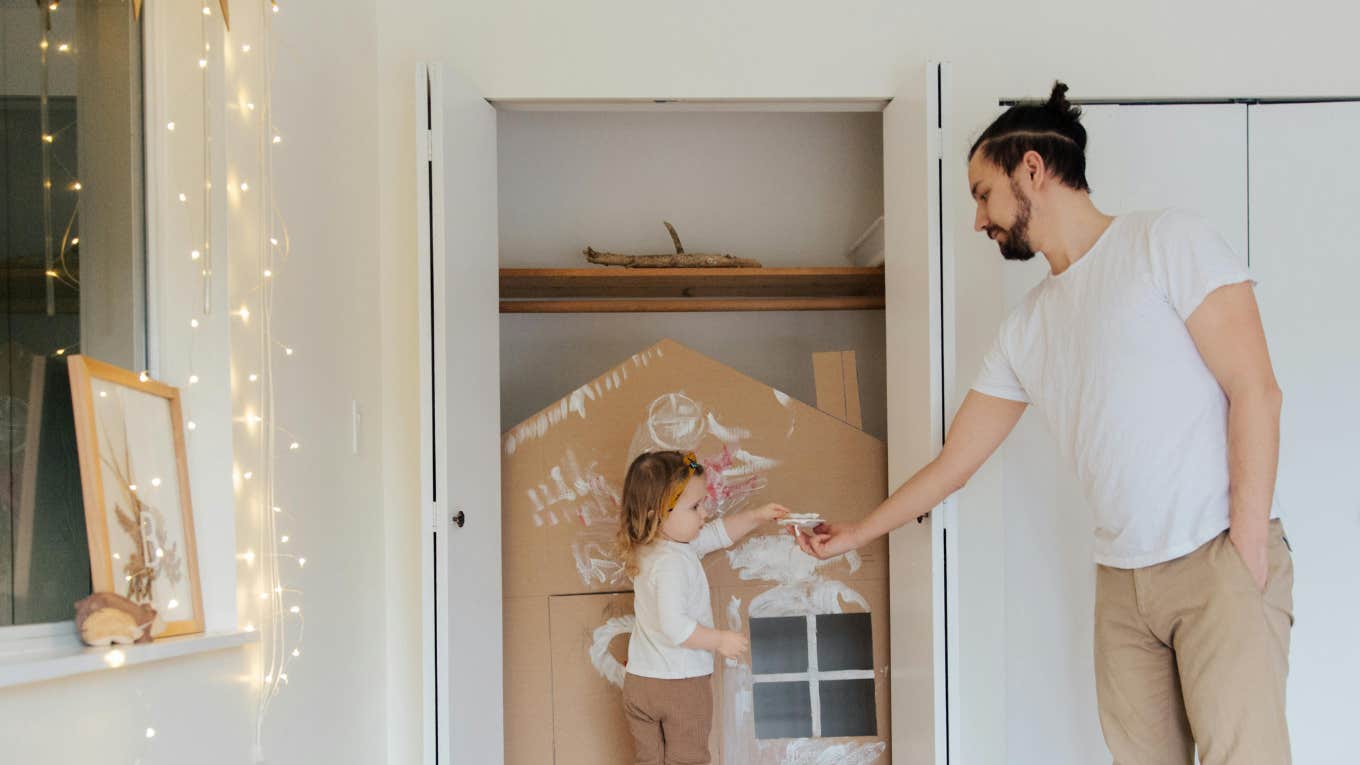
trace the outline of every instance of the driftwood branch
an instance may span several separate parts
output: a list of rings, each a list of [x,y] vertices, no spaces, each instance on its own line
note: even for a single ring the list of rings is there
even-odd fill
[[[734,257],[729,254],[703,253],[686,253],[676,230],[669,222],[662,221],[670,235],[676,251],[674,254],[652,254],[636,255],[596,251],[589,246],[582,252],[589,263],[609,266],[619,266],[629,268],[759,268],[763,266],[758,261]]]
[[[663,223],[670,235],[674,244],[676,254],[684,254],[683,246],[676,230],[673,225],[663,220]]]

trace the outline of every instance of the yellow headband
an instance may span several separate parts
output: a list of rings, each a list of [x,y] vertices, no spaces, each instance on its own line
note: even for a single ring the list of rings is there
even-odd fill
[[[684,467],[686,474],[682,480],[678,480],[672,489],[667,504],[663,507],[666,513],[673,511],[688,484],[689,479],[700,471],[701,467],[697,460],[696,455],[692,452],[687,452],[684,456]]]

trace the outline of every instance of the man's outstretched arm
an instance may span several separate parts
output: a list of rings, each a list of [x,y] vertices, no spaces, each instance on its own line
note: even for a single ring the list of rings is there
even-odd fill
[[[819,526],[811,535],[797,534],[798,543],[805,552],[820,558],[831,557],[859,547],[888,532],[931,511],[953,493],[961,489],[994,452],[1013,429],[1028,405],[970,390],[954,419],[941,454],[914,475],[874,510],[857,523]]]

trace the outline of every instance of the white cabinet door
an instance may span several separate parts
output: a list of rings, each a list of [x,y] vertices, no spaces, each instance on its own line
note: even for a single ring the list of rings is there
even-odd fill
[[[417,170],[421,217],[420,292],[422,347],[422,490],[428,535],[421,545],[427,564],[425,639],[426,667],[426,762],[444,765],[479,765],[503,761],[501,570],[497,162],[495,111],[482,97],[443,68],[422,66],[417,81],[419,160]]]
[[[1301,763],[1354,761],[1352,731],[1360,704],[1355,699],[1360,682],[1360,496],[1354,476],[1360,467],[1360,274],[1360,187],[1360,155],[1354,143],[1360,134],[1360,103],[1258,105],[1250,108],[1252,269],[1260,281],[1257,291],[1273,361],[1285,397],[1281,431],[1281,458],[1277,490],[1286,531],[1294,549],[1296,625],[1293,630],[1288,701],[1294,760]]]
[[[1006,627],[1007,749],[1010,763],[1095,762],[1108,759],[1097,717],[1093,663],[1094,573],[1092,543],[1093,514],[1069,465],[1059,457],[1055,442],[1040,413],[1029,411],[1003,447],[1006,538]],[[1088,178],[1096,205],[1110,214],[1176,206],[1199,213],[1212,222],[1245,259],[1247,242],[1246,106],[1238,105],[1085,106],[1083,122],[1088,132]],[[999,263],[1006,270],[1005,287],[1009,307],[1014,307],[1049,270],[1042,256],[1022,265]]]
[[[897,94],[884,112],[885,254],[889,472],[890,488],[895,488],[938,454],[943,442],[944,289],[945,263],[941,226],[940,93],[948,70],[932,64]],[[902,527],[890,534],[890,578],[892,650],[892,762],[919,765],[945,762],[945,649],[943,574],[945,548],[942,523],[938,517]]]

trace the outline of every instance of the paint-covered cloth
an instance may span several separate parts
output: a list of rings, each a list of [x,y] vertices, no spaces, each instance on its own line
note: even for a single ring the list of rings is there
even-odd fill
[[[636,624],[630,640],[627,672],[632,675],[660,679],[684,679],[713,674],[714,667],[712,652],[681,647],[699,625],[712,629],[714,625],[709,586],[701,561],[704,555],[733,544],[720,518],[705,525],[694,540],[687,544],[664,540],[654,543],[641,553],[638,576],[634,579],[634,604]]]
[[[1095,561],[1104,566],[1129,569],[1159,564],[1190,553],[1229,527],[1228,401],[1199,352],[1185,323],[1208,295],[1222,286],[1254,281],[1224,239],[1201,218],[1174,210],[1118,216],[1088,252],[1062,273],[1042,280],[1004,322],[973,388],[983,394],[1034,404],[1047,422],[1064,457],[1074,466],[1095,516]]]

